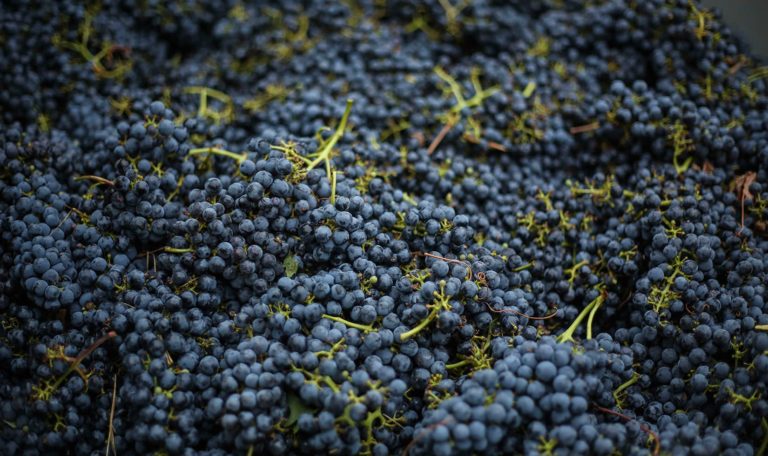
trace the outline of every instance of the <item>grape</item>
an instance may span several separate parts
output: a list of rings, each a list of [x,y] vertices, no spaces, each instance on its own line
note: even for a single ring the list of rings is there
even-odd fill
[[[755,454],[768,446],[768,318],[765,313],[768,154],[765,72],[718,14],[695,2],[433,1],[282,2],[274,5],[224,1],[135,5],[119,0],[97,6],[72,2],[7,2],[0,25],[0,278],[0,446],[9,454],[267,454]]]

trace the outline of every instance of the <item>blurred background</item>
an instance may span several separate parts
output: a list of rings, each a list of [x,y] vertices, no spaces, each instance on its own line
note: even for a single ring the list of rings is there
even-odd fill
[[[722,12],[726,23],[749,43],[754,54],[765,62],[768,55],[768,0],[701,0],[705,5],[719,8]]]

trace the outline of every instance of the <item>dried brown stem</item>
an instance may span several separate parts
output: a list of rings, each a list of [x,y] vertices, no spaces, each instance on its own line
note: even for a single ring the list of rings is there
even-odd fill
[[[459,264],[466,266],[468,270],[467,275],[467,280],[472,280],[474,276],[471,266],[467,261],[460,260],[456,259],[452,259],[428,253],[422,252],[417,253],[427,257],[428,257],[445,261],[450,263]]]
[[[487,148],[501,152],[507,152],[507,149],[501,144],[497,142],[489,141],[487,144]],[[467,133],[463,136],[465,140],[473,144],[479,144],[480,140],[473,135]]]
[[[757,175],[754,171],[749,171],[743,175],[737,176],[732,185],[733,190],[737,195],[740,201],[741,207],[741,227],[738,234],[744,229],[745,223],[745,200],[753,200],[753,195],[749,188],[756,179]]]
[[[113,381],[113,385],[112,400],[109,419],[108,435],[106,447],[106,451],[105,456],[109,456],[110,452],[110,447],[112,450],[112,454],[115,455],[117,454],[115,441],[114,420],[115,412],[116,408],[117,390],[117,375],[115,375]]]
[[[654,448],[652,452],[653,456],[659,456],[661,450],[661,446],[659,436],[649,427],[643,423],[629,416],[616,411],[593,404],[594,407],[600,411],[620,418],[626,421],[637,421],[639,425],[641,430],[650,436],[654,441]]]
[[[402,456],[407,456],[412,446],[417,443],[420,439],[424,437],[427,433],[442,425],[451,423],[454,419],[450,416],[446,418],[425,428],[405,447],[403,451]]]
[[[91,175],[83,175],[78,177],[77,177],[73,180],[78,181],[85,180],[89,180],[105,185],[113,186],[115,185],[113,181],[107,179],[99,176]]]
[[[437,148],[443,140],[453,127],[453,123],[448,121],[443,127],[435,138],[430,145],[427,151],[428,155],[431,155]]]
[[[512,314],[528,318],[528,319],[537,321],[546,320],[550,319],[556,316],[558,309],[556,308],[549,314],[543,317],[537,317],[531,316],[513,309],[494,309],[488,302],[486,304],[490,311],[494,313],[505,314]]]
[[[728,73],[729,76],[733,76],[748,63],[748,59],[742,58],[737,62],[729,68]]]
[[[595,121],[588,124],[572,127],[570,129],[570,134],[577,134],[584,133],[596,130],[600,127],[599,121]]]

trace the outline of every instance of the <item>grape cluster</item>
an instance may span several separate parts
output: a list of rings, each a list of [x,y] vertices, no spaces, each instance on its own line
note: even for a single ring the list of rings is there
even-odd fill
[[[712,11],[691,0],[509,2],[497,0],[292,0],[281,2],[222,0],[55,2],[10,0],[0,16],[0,454],[303,455],[633,454],[764,455],[768,449],[768,100],[767,71]]]

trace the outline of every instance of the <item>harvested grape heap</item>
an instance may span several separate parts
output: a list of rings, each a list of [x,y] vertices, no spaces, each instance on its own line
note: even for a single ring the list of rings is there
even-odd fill
[[[291,0],[282,2],[215,0],[73,2],[4,1],[0,24],[0,449],[2,455],[306,455],[569,455],[765,455],[768,444],[768,100],[767,73],[713,11],[686,0],[545,0],[521,3],[504,0]]]

